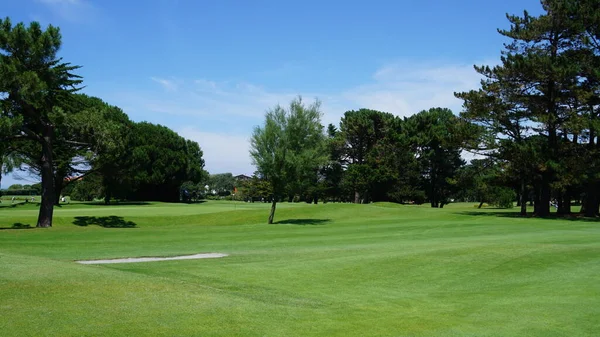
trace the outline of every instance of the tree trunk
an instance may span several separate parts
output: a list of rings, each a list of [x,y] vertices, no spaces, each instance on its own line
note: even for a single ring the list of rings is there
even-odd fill
[[[53,180],[55,192],[54,199],[54,204],[59,206],[60,202],[60,196],[62,192],[63,186],[63,181],[65,174],[61,174],[63,173],[59,171],[57,171],[55,175]]]
[[[358,191],[355,191],[354,196],[354,203],[356,204],[360,203],[360,195]]]
[[[271,208],[270,213],[268,220],[268,224],[273,224],[274,216],[276,208],[277,199],[274,197],[273,199]]]
[[[540,205],[540,190],[539,183],[536,183],[534,187],[533,199],[534,215],[537,215]]]
[[[597,190],[597,184],[589,184],[586,189],[586,192],[581,212],[587,217],[594,217],[598,215],[598,204],[599,202]]]
[[[110,189],[107,189],[105,192],[104,204],[109,206],[111,197],[111,193]]]
[[[439,205],[438,200],[437,200],[435,191],[432,187],[431,194],[431,198],[430,203],[432,208],[437,208]]]
[[[539,200],[539,206],[538,204],[536,215],[542,217],[546,217],[550,215],[550,208],[551,194],[548,173],[544,173],[542,177]]]
[[[522,216],[526,216],[527,214],[527,199],[526,201],[527,189],[524,175],[522,172],[521,176],[520,189],[520,215]]]
[[[558,202],[558,206],[557,213],[561,215],[566,215],[571,214],[571,205],[570,194],[567,192],[563,192],[565,193],[561,193],[557,201]]]
[[[431,207],[433,208],[437,208],[438,206],[438,202],[436,193],[435,174],[432,173],[431,178],[430,176],[431,191],[430,189],[431,193],[430,197],[431,199]],[[432,168],[431,172],[435,172],[435,168]]]
[[[54,203],[54,187],[52,153],[51,135],[52,129],[47,126],[46,134],[42,143],[41,172],[42,188],[41,203],[38,216],[37,227],[47,228],[52,226],[53,211]]]
[[[478,204],[478,209],[481,209],[484,203],[484,201],[481,201],[479,205]]]
[[[439,202],[436,195],[434,190],[432,190],[431,205],[432,208],[438,208],[439,206]]]

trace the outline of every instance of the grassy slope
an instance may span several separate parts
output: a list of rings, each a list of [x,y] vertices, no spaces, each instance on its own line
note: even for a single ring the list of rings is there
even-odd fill
[[[388,205],[320,205],[282,204],[275,217],[285,223],[264,225],[269,205],[209,202],[197,205],[172,205],[164,204],[108,206],[69,205],[57,210],[54,229],[0,230],[0,331],[7,335],[30,336],[130,335],[299,336],[311,335],[502,336],[594,336],[600,329],[600,223],[510,218],[466,214],[473,211],[472,205],[452,205],[439,211],[424,207]],[[188,254],[201,252],[226,252],[232,256],[218,259],[92,266],[72,263],[77,259]],[[25,205],[12,208],[0,208],[0,227],[11,227],[13,223],[35,223],[35,206]],[[75,217],[102,217],[119,216],[118,221],[137,223],[136,228],[109,228],[73,225]]]

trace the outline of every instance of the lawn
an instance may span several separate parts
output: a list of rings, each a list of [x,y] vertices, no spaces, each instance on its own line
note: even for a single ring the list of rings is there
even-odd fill
[[[506,211],[474,209],[473,204],[452,204],[443,209],[387,204],[356,205],[348,204],[280,204],[274,225],[266,225],[269,205],[210,201],[202,204],[129,204],[112,206],[71,204],[56,209],[53,229],[26,229],[36,221],[36,205],[0,205],[0,330],[2,336],[430,336],[597,336],[600,329],[600,222],[513,218]],[[212,252],[230,254],[225,258],[121,264],[83,265],[73,262],[82,259],[180,255]]]

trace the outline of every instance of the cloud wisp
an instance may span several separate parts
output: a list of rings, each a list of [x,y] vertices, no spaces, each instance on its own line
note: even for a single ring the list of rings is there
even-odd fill
[[[265,111],[278,104],[286,105],[300,94],[307,103],[318,97],[322,103],[324,125],[331,123],[337,126],[345,111],[367,108],[388,112],[405,117],[433,107],[447,107],[458,113],[461,109],[461,101],[454,97],[454,92],[474,89],[479,86],[480,77],[471,65],[455,64],[420,64],[396,63],[382,67],[374,72],[369,82],[340,92],[320,93],[279,91],[252,83],[225,81],[215,81],[208,79],[184,79],[151,77],[157,86],[156,90],[149,92],[124,93],[111,103],[131,107],[148,121],[163,124],[175,130],[185,137],[197,141],[203,149],[208,171],[213,173],[228,172],[251,174],[253,170],[248,153],[250,136],[254,126],[262,124]]]
[[[63,20],[74,23],[88,23],[93,20],[97,9],[92,3],[86,0],[37,0],[38,3],[42,4],[57,17]]]
[[[178,86],[175,80],[171,80],[162,78],[155,77],[151,77],[151,80],[161,85],[164,89],[164,90],[173,92],[178,90]]]
[[[186,127],[176,130],[182,137],[196,141],[201,147],[206,165],[205,169],[212,173],[217,173],[232,172],[235,174],[252,174],[254,171],[249,155],[250,143],[249,144],[250,135],[221,132],[211,132],[201,131],[196,127]]]

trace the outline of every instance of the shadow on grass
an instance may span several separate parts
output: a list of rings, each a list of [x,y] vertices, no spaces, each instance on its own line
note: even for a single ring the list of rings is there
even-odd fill
[[[457,212],[456,214],[472,216],[502,217],[505,218],[532,218],[537,219],[560,220],[574,221],[591,222],[600,222],[600,218],[596,218],[584,217],[583,215],[576,213],[569,215],[562,215],[552,214],[546,217],[537,217],[530,213],[525,216],[521,216],[519,212],[507,211],[502,212],[476,211],[464,211],[462,212]]]
[[[309,225],[313,226],[324,225],[332,221],[330,220],[332,219],[288,219],[286,220],[276,221],[275,224],[285,224],[296,225],[300,225],[304,226]]]
[[[11,226],[13,227],[0,227],[0,230],[10,230],[27,229],[31,229],[35,228],[28,224],[18,223],[16,223]]]
[[[4,203],[0,204],[0,209],[3,208],[15,208],[19,207],[30,206],[39,207],[40,204],[35,202],[19,202],[17,203],[10,204],[8,203]]]
[[[131,221],[126,221],[123,217],[113,216],[100,217],[86,216],[81,216],[79,217],[75,217],[73,224],[84,227],[91,225],[97,225],[106,228],[134,228],[138,225]]]
[[[103,202],[83,202],[79,204],[97,206],[140,206],[151,205],[151,203],[149,202],[130,202],[124,201],[126,202],[112,202],[108,204],[107,204]]]

